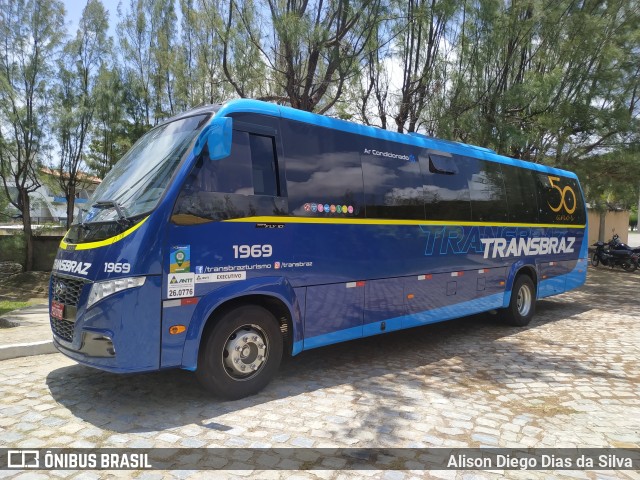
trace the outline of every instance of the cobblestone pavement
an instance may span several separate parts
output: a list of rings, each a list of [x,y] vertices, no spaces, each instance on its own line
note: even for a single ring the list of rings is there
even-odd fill
[[[640,275],[602,269],[590,269],[588,284],[580,290],[539,302],[537,314],[530,326],[521,329],[499,325],[492,316],[477,316],[310,351],[285,362],[275,380],[260,394],[237,402],[223,402],[206,395],[190,372],[174,371],[125,376],[109,374],[78,365],[59,354],[0,361],[0,447],[434,447],[640,447],[640,328],[638,324]],[[396,480],[415,478],[640,478],[636,471],[490,472],[416,471],[292,471],[303,464],[292,463],[290,471],[266,470],[258,464],[254,471],[76,472],[0,472],[0,477],[37,478],[48,476],[82,478],[128,477],[151,478],[219,477],[284,478],[380,478]]]

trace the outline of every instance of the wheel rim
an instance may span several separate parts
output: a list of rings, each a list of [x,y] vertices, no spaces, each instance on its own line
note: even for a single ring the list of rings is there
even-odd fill
[[[266,333],[258,326],[252,324],[242,326],[233,332],[228,338],[225,344],[222,354],[222,360],[225,371],[233,380],[247,380],[257,375],[265,364],[267,360],[269,346]]]
[[[532,301],[532,296],[531,291],[527,285],[522,285],[518,291],[517,295],[516,304],[517,309],[520,316],[525,317],[528,315],[531,309]]]

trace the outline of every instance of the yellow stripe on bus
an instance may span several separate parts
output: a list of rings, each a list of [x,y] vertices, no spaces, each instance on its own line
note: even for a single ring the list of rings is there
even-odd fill
[[[550,228],[581,229],[585,228],[585,224],[574,225],[566,224],[537,224],[515,223],[476,222],[468,221],[442,221],[408,220],[363,219],[355,218],[332,218],[298,217],[258,216],[226,220],[223,222],[234,223],[288,223],[321,224],[366,225],[372,225],[437,226],[483,226],[506,227]],[[138,229],[149,217],[147,216],[141,221],[121,234],[100,241],[78,244],[67,243],[63,238],[60,244],[61,249],[87,250],[107,246],[118,242]]]
[[[103,247],[113,244],[121,240],[132,233],[140,227],[150,217],[148,216],[135,225],[122,233],[104,240],[94,242],[78,244],[73,244],[65,242],[66,235],[63,239],[60,244],[60,248],[65,250],[69,247],[75,250],[85,250]]]
[[[327,218],[305,217],[256,216],[225,220],[223,222],[238,223],[294,223],[317,224],[334,224],[357,225],[405,225],[428,226],[432,225],[437,226],[482,226],[505,227],[559,228],[583,229],[587,225],[583,224],[572,225],[568,224],[509,223],[491,222],[453,221],[402,220],[367,219],[353,218]]]

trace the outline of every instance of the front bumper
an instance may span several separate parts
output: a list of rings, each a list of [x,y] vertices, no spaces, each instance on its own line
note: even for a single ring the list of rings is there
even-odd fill
[[[140,372],[158,370],[160,366],[161,293],[161,276],[149,276],[143,286],[124,290],[105,298],[88,309],[84,308],[92,285],[86,281],[78,293],[77,305],[65,305],[64,319],[50,318],[55,347],[63,354],[82,364],[111,372]]]

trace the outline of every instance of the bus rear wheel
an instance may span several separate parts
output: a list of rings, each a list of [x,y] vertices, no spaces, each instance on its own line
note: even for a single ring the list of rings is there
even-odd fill
[[[529,324],[535,312],[535,305],[536,297],[534,284],[531,278],[527,275],[522,274],[517,277],[513,286],[509,306],[501,311],[502,318],[507,324],[515,326],[525,326]]]
[[[196,375],[201,384],[209,391],[221,397],[231,400],[238,399],[258,392],[267,385],[278,370],[283,352],[283,339],[276,319],[268,310],[256,305],[248,305],[233,309],[223,314],[208,334],[201,345]]]

